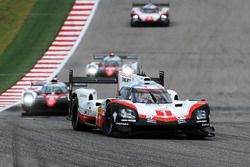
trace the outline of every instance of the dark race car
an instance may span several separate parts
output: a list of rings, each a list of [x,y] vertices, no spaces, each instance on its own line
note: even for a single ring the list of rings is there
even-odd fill
[[[46,82],[48,83],[42,82],[36,83],[32,83],[33,89],[32,87],[28,89],[24,90],[23,94],[22,95],[21,105],[24,112],[22,113],[23,115],[40,114],[66,114],[68,110],[68,91],[67,86],[63,82],[59,82],[56,80],[52,80],[52,82]],[[38,87],[39,88],[34,88],[34,87]]]

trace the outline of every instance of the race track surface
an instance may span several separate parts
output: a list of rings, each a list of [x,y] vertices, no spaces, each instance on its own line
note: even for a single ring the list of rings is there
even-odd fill
[[[133,28],[129,27],[129,12],[131,5],[131,1],[101,0],[98,8],[89,29],[76,52],[59,75],[59,79],[67,81],[68,75],[68,70],[73,68],[76,75],[85,75],[85,64],[92,60],[92,54],[100,52],[106,52],[111,50],[123,52],[131,52],[139,55],[144,71],[151,76],[158,75],[159,69],[167,72],[166,81],[168,88],[177,90],[181,99],[197,99],[204,98],[208,100],[212,109],[211,114],[212,123],[216,130],[216,137],[205,140],[187,140],[184,136],[168,135],[141,135],[128,138],[113,138],[107,137],[97,130],[90,132],[76,132],[72,130],[70,123],[64,117],[48,116],[21,117],[20,108],[13,108],[0,114],[0,166],[6,167],[13,166],[141,166],[249,166],[250,160],[250,70],[249,64],[250,60],[250,29],[249,12],[250,4],[249,0],[211,0],[207,1],[195,0],[186,0],[170,1],[172,25],[168,28],[160,27]],[[100,86],[93,85],[98,91],[100,97],[115,96],[116,87],[112,85]]]

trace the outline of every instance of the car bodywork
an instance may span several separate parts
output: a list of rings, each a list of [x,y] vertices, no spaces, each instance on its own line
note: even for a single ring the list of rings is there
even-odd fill
[[[61,114],[66,114],[69,106],[68,99],[68,91],[67,86],[63,82],[59,82],[55,80],[54,80],[50,82],[41,82],[31,83],[32,86],[29,88],[24,90],[22,94],[21,103],[22,108],[24,112],[23,115],[28,115],[42,113],[49,113],[54,114],[52,113]]]
[[[207,101],[203,100],[183,100],[185,101],[178,100],[178,96],[175,91],[166,89],[164,87],[164,72],[160,73],[159,78],[152,78],[142,75],[132,74],[128,75],[120,71],[118,78],[111,78],[108,80],[104,80],[100,78],[95,78],[96,83],[118,83],[118,97],[114,98],[98,99],[96,90],[92,89],[81,88],[77,89],[73,93],[72,88],[75,83],[94,83],[94,82],[86,78],[73,77],[72,70],[70,76],[70,106],[69,117],[72,122],[72,126],[76,130],[86,129],[88,127],[94,127],[102,129],[106,135],[127,135],[140,132],[148,131],[153,132],[157,131],[170,132],[180,132],[185,134],[189,137],[203,138],[207,137],[214,136],[214,128],[210,126],[210,109]],[[141,96],[145,96],[145,102],[143,97]]]
[[[104,59],[110,55],[107,53],[102,53],[100,54],[95,54],[93,57],[94,61],[91,62],[86,65],[86,72],[87,76],[96,77],[101,76],[108,77],[112,77],[117,76],[119,70],[121,70],[127,73],[137,73],[138,69],[138,56],[137,56],[133,54],[121,53],[117,53],[117,55],[119,58],[117,60],[113,59]]]
[[[170,22],[169,5],[169,3],[133,3],[133,4],[130,16],[130,20],[131,26],[134,26],[142,24],[156,24],[160,25],[169,26]]]

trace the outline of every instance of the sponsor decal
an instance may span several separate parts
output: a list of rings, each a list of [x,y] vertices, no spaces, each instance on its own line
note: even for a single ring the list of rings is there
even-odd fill
[[[184,116],[176,116],[178,124],[181,124],[186,123],[186,119],[185,121],[186,117]]]
[[[134,119],[121,119],[122,122],[136,122],[136,120]]]
[[[57,95],[56,95],[48,95],[44,98],[46,98],[47,105],[50,107],[56,106],[55,105],[57,101],[58,97]]]
[[[116,122],[117,114],[118,113],[114,112],[113,115],[114,122]]]
[[[157,123],[156,120],[148,119],[145,121],[148,123],[156,124]]]
[[[128,123],[120,122],[116,122],[116,125],[128,126],[130,124]]]

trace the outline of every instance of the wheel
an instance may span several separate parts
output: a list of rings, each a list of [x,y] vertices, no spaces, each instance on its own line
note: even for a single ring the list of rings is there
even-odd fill
[[[165,27],[169,27],[170,23],[170,21],[167,22],[163,24]]]
[[[108,136],[117,136],[118,134],[115,123],[114,118],[114,111],[110,110],[112,109],[107,109],[107,113],[105,115],[105,120],[104,129],[104,133]]]
[[[130,25],[131,27],[135,27],[136,25],[136,23],[132,21],[131,20]]]
[[[22,106],[22,110],[23,110],[21,114],[23,116],[30,116],[32,112],[31,109],[32,108],[28,108],[24,106]]]
[[[72,126],[74,130],[79,131],[85,130],[89,130],[92,129],[88,126],[80,122],[80,120],[78,110],[78,101],[77,97],[73,100],[72,111]]]
[[[204,139],[207,135],[195,133],[187,133],[186,135],[188,139],[194,139],[199,140]]]

